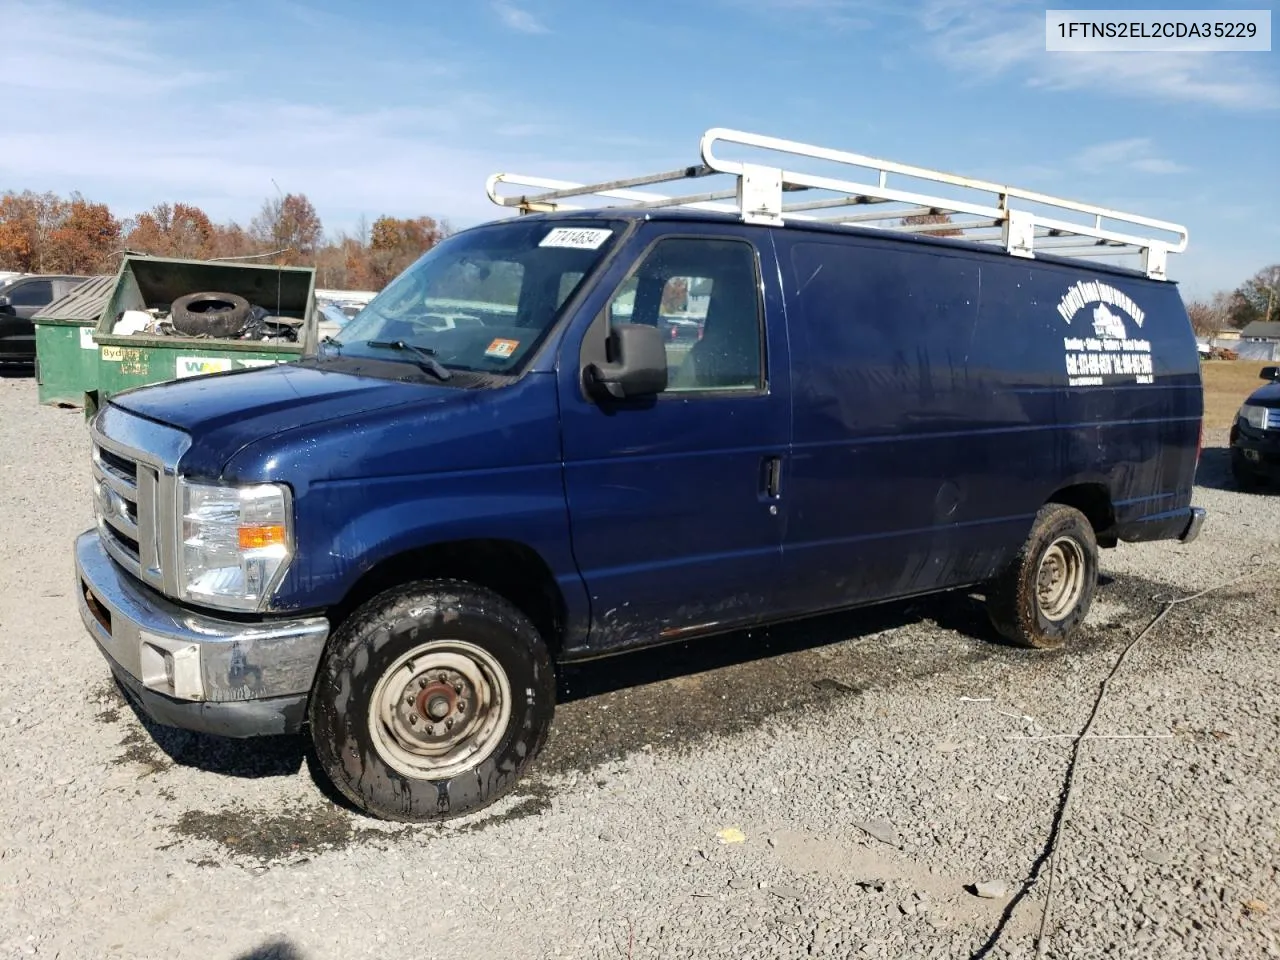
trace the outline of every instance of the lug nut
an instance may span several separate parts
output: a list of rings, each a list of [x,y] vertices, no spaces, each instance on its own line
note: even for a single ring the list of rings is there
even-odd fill
[[[418,721],[418,718],[416,714],[410,714],[409,719],[409,723],[412,725],[416,725]]]
[[[466,701],[460,700],[457,703],[457,708],[459,713],[465,712],[466,708]]]
[[[454,724],[454,720],[450,718],[445,721],[445,725],[447,730],[451,730]]]

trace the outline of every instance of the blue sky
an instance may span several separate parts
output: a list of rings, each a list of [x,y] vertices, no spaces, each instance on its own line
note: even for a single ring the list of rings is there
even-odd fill
[[[252,3],[135,0],[131,4],[0,0],[5,67],[0,77],[0,189],[77,190],[128,215],[169,199],[201,204],[214,218],[247,221],[275,187],[309,195],[329,232],[354,228],[361,216],[432,214],[463,226],[504,214],[483,193],[487,174],[507,170],[571,180],[625,176],[697,162],[698,137],[709,126],[737,127],[1008,183],[1188,224],[1191,248],[1172,260],[1170,273],[1193,296],[1236,285],[1264,265],[1280,261],[1280,71],[1276,54],[1049,54],[1044,51],[1044,5],[1005,0],[922,0],[646,0],[642,3],[574,0],[428,0],[374,4],[264,0]]]

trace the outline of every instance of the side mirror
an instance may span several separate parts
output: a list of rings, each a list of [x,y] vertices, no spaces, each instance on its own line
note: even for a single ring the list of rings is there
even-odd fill
[[[643,324],[618,324],[612,330],[606,344],[607,363],[588,365],[584,371],[585,384],[590,394],[621,399],[659,394],[666,389],[668,382],[668,368],[665,349],[661,335],[655,327]]]
[[[1261,379],[1273,381],[1280,381],[1280,366],[1266,366],[1261,369],[1260,374]]]
[[[9,314],[14,312],[11,301],[10,296],[0,296],[0,313]]]

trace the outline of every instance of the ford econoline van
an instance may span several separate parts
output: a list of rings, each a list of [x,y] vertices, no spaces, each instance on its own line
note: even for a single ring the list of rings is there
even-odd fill
[[[136,708],[160,723],[234,737],[307,731],[327,776],[362,811],[393,820],[427,820],[473,812],[509,792],[538,753],[553,719],[556,664],[938,591],[976,588],[999,635],[1031,649],[1070,644],[1087,617],[1098,580],[1099,550],[1131,541],[1194,540],[1205,514],[1192,504],[1203,404],[1196,340],[1165,259],[1187,240],[1176,225],[791,142],[719,130],[704,138],[702,165],[653,177],[586,186],[535,180],[536,193],[499,197],[515,177],[492,178],[489,194],[522,215],[461,231],[424,254],[314,355],[277,367],[193,378],[116,394],[91,421],[96,526],[75,543],[82,619]],[[717,158],[715,143],[768,147],[851,166],[880,164],[867,183]],[[717,175],[737,183],[680,200],[633,187]],[[888,175],[928,178],[942,189],[995,192],[990,204],[888,185]],[[1075,254],[1136,252],[1137,268]],[[1118,217],[1162,238],[1132,235],[1107,220]],[[564,206],[573,195],[599,198],[584,210]],[[694,329],[672,337],[671,317]]]

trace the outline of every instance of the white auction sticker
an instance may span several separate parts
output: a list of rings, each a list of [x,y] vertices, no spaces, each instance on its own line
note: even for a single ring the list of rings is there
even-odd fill
[[[610,236],[612,231],[605,229],[577,228],[554,228],[540,242],[540,247],[557,247],[594,250],[599,248]]]

